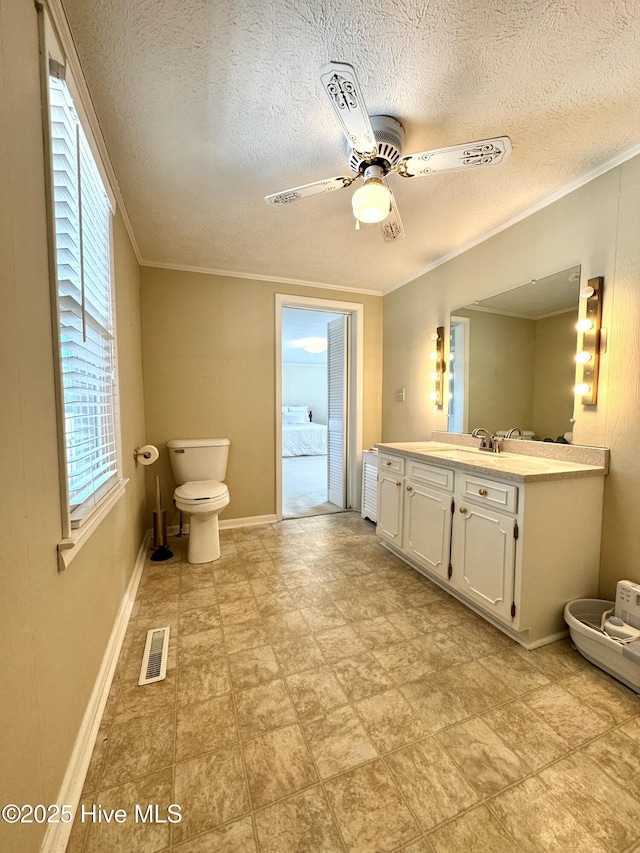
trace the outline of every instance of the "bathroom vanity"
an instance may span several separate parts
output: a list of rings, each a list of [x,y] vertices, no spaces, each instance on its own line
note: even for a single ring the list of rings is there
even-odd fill
[[[379,444],[377,533],[385,546],[528,649],[553,641],[567,632],[563,619],[563,606],[570,600],[597,595],[604,477],[608,469],[608,451],[601,448],[580,448],[535,442],[503,441],[504,453],[481,452],[470,436],[455,436],[455,445],[442,433],[442,441]]]

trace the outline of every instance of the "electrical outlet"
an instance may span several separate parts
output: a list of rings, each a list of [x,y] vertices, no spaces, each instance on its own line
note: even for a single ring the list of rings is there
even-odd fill
[[[405,400],[405,388],[403,387],[401,388],[396,390],[395,393],[395,401],[400,402],[404,402]]]

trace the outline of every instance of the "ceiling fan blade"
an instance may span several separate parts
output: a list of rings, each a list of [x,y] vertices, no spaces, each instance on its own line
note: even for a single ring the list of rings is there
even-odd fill
[[[331,62],[320,68],[320,78],[324,89],[328,97],[350,145],[356,152],[366,158],[374,156],[377,150],[375,137],[360,88],[354,67],[347,63]]]
[[[266,196],[264,201],[276,205],[285,205],[303,198],[330,192],[350,186],[358,176],[340,176],[311,183],[287,190]]]
[[[401,158],[395,168],[402,177],[411,177],[436,172],[448,171],[485,166],[502,164],[509,156],[512,149],[509,137],[504,136],[408,155]]]
[[[405,233],[404,229],[395,200],[393,193],[391,193],[391,207],[389,215],[386,219],[380,222],[380,228],[385,242],[393,242],[404,237]]]

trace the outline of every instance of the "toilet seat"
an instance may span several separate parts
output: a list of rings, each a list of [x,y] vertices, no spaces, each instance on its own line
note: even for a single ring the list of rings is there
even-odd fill
[[[189,514],[196,514],[218,512],[230,503],[228,488],[224,483],[211,480],[209,481],[195,481],[185,483],[177,487],[174,493],[174,498],[178,509]]]

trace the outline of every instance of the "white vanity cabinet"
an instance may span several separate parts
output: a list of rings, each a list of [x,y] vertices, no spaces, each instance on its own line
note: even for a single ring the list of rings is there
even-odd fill
[[[403,543],[405,551],[421,566],[426,568],[442,579],[447,580],[450,557],[454,475],[453,470],[425,464],[407,459],[403,514]]]
[[[519,537],[519,527],[516,513],[520,487],[458,472],[452,530],[451,581],[452,586],[478,605],[505,621],[513,620],[517,614],[515,600],[516,544]]]
[[[553,640],[566,633],[562,613],[567,600],[593,597],[597,594],[604,471],[588,466],[550,463],[543,473],[532,475],[531,470],[545,467],[520,461],[521,474],[501,476],[494,461],[457,464],[429,454],[389,452],[386,444],[379,452],[377,532],[384,544],[414,567],[529,649]]]
[[[401,549],[403,542],[402,531],[405,458],[393,455],[379,454],[378,467],[378,493],[377,532],[380,537]]]

